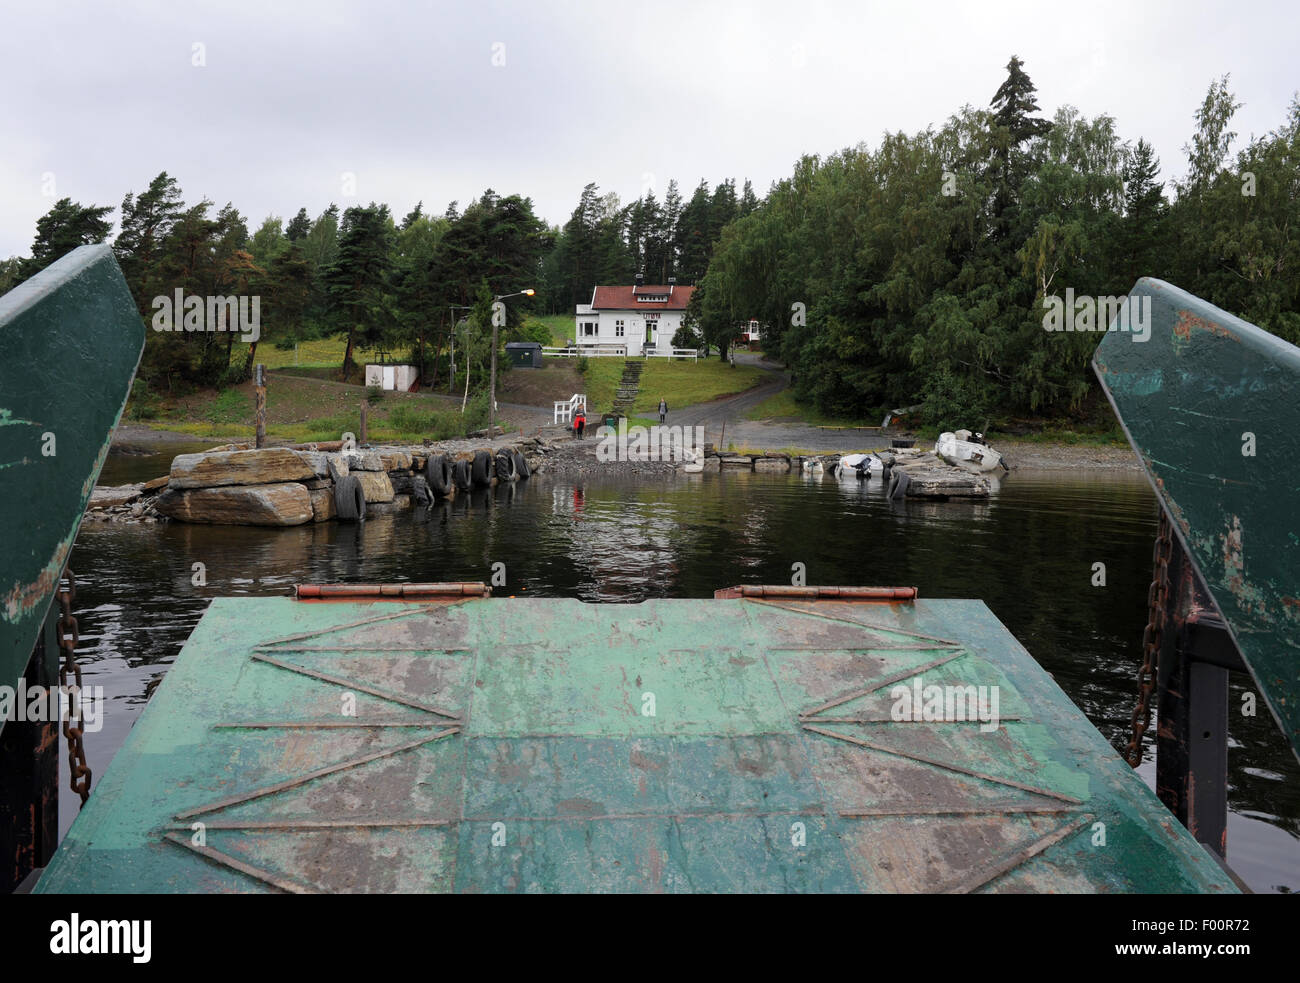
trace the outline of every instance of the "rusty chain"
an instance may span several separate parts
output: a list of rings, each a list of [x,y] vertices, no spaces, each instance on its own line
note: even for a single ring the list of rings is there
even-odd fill
[[[58,592],[61,614],[57,625],[58,643],[63,655],[59,668],[60,686],[68,701],[67,710],[62,725],[62,733],[67,742],[71,789],[79,794],[83,806],[89,796],[92,774],[86,760],[84,741],[84,724],[81,705],[82,683],[81,668],[76,658],[75,649],[79,641],[78,622],[71,612],[76,593],[75,573],[69,568],[66,572],[66,585],[61,585]]]
[[[1143,634],[1143,660],[1137,674],[1138,697],[1132,713],[1131,735],[1126,752],[1126,758],[1131,768],[1137,768],[1142,762],[1142,741],[1151,721],[1151,696],[1154,689],[1169,589],[1168,565],[1171,552],[1171,530],[1167,516],[1161,507],[1158,532],[1153,548],[1153,579],[1148,591],[1148,621]]]

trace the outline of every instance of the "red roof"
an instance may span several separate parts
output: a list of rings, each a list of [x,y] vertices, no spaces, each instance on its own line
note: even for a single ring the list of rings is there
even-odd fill
[[[638,287],[630,286],[596,286],[591,306],[595,310],[681,310],[685,309],[695,288],[691,286],[645,285]],[[663,295],[667,297],[667,301],[648,301],[635,299],[637,294],[644,295]]]

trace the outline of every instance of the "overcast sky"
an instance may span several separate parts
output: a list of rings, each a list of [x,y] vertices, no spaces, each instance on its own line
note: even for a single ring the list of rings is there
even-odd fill
[[[590,180],[628,202],[651,182],[659,199],[673,176],[687,196],[699,179],[751,178],[760,195],[804,153],[826,154],[894,130],[915,131],[940,122],[965,103],[987,105],[1013,52],[1024,60],[1046,116],[1068,102],[1088,116],[1109,112],[1126,140],[1144,136],[1156,146],[1167,179],[1181,174],[1196,107],[1212,78],[1231,72],[1231,88],[1244,104],[1235,121],[1239,141],[1278,127],[1300,82],[1300,5],[1293,0],[1255,3],[1133,2],[767,2],[412,2],[114,1],[32,3],[3,0],[0,27],[0,256],[29,253],[37,219],[59,198],[115,206],[164,169],[177,178],[187,201],[234,202],[254,229],[268,213],[290,218],[302,205],[314,216],[330,203],[387,202],[399,218],[418,200],[440,215],[451,199],[466,204],[487,188],[532,197],[538,214],[554,225],[564,223]],[[345,194],[345,174],[355,175],[355,196]]]

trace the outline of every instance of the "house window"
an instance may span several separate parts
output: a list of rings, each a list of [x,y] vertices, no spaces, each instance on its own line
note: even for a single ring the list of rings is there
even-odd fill
[[[624,337],[625,325],[623,320],[615,320],[615,337]]]
[[[582,325],[584,337],[592,337],[596,335],[597,323],[593,322],[584,322]]]

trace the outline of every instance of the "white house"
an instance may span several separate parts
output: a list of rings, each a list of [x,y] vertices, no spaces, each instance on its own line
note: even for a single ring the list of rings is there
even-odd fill
[[[666,354],[671,352],[673,337],[681,326],[694,286],[677,286],[674,278],[669,278],[668,285],[644,285],[642,275],[638,274],[634,286],[595,286],[591,304],[576,305],[575,343],[580,347],[599,347],[626,346],[628,355],[639,354],[647,349]]]

